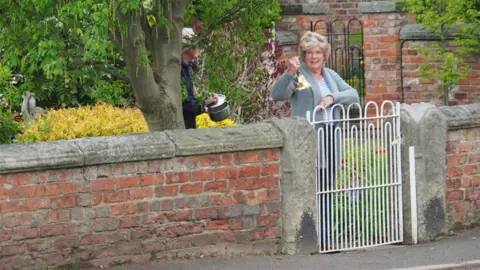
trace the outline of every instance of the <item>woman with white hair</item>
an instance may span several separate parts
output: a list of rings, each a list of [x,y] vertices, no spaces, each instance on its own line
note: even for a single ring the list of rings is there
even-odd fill
[[[292,116],[306,117],[306,112],[309,111],[313,112],[314,108],[320,105],[328,110],[333,104],[343,104],[347,105],[352,103],[359,102],[358,92],[344,81],[336,72],[323,66],[326,60],[330,56],[331,47],[326,38],[326,37],[314,32],[307,32],[300,40],[301,57],[294,57],[288,60],[287,65],[287,70],[273,86],[271,95],[275,101],[291,100],[292,110]],[[317,119],[322,119],[325,114],[317,112]],[[299,85],[303,83],[304,87],[297,88],[297,79],[299,79]],[[338,111],[337,115],[340,116]]]
[[[331,212],[333,208],[332,196],[330,192],[334,187],[334,181],[340,158],[340,138],[335,138],[334,128],[340,124],[329,122],[341,118],[341,111],[338,107],[333,112],[331,107],[335,104],[346,105],[359,102],[358,92],[344,81],[336,72],[323,66],[332,49],[326,37],[314,32],[308,32],[300,39],[300,57],[294,57],[288,60],[287,65],[288,69],[273,86],[271,96],[275,101],[291,100],[292,116],[296,116],[306,118],[306,114],[309,110],[321,124],[316,125],[317,130],[322,129],[318,136],[319,156],[318,186],[320,191],[324,191],[318,200],[320,209],[320,242],[324,251],[335,249],[330,245],[334,242],[331,236],[331,231],[333,227]],[[317,112],[313,111],[319,106],[321,106]]]

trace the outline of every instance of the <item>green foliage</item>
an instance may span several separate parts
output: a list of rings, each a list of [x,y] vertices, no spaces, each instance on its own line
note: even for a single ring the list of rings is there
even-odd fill
[[[13,116],[11,112],[7,111],[6,112],[0,111],[0,144],[7,144],[12,143],[14,139],[16,134],[20,133],[22,130],[22,128],[20,124],[14,120]]]
[[[9,102],[1,93],[0,95],[0,144],[8,144],[13,142],[16,134],[21,133],[22,129],[21,125],[17,122],[14,119]]]
[[[140,66],[150,68],[153,73],[158,72],[154,67],[155,56],[161,54],[153,44],[165,44],[171,42],[172,22],[168,19],[172,12],[173,0],[75,0],[65,1],[43,0],[34,1],[26,0],[6,0],[0,2],[1,17],[0,48],[4,51],[0,63],[9,68],[13,74],[22,74],[22,80],[15,88],[15,103],[19,104],[18,98],[26,91],[34,92],[38,106],[50,108],[68,107],[92,104],[102,101],[115,105],[124,106],[132,105],[134,101],[131,84],[139,75]],[[208,57],[204,59],[205,75],[205,90],[226,92],[232,90],[231,98],[236,99],[243,99],[245,94],[234,78],[245,57],[250,61],[255,59],[265,40],[264,30],[273,26],[273,21],[279,19],[280,10],[278,0],[189,0],[185,20],[190,25],[196,17],[203,26],[197,31],[198,35],[189,46],[201,48]],[[128,59],[125,55],[125,38],[132,28],[127,15],[133,14],[140,18],[144,39],[135,41],[138,48],[142,47],[140,56],[136,61],[137,66],[127,74],[127,63]],[[242,44],[241,49],[233,44]],[[134,89],[141,92],[149,89]],[[230,39],[217,40],[228,36]],[[223,33],[226,28],[229,32]]]
[[[115,260],[115,262],[114,262],[116,266],[120,266],[125,264],[125,260]]]
[[[470,69],[466,63],[468,58],[473,54],[480,53],[480,0],[458,0],[454,1],[448,0],[406,0],[406,10],[417,15],[417,20],[428,29],[438,36],[439,41],[433,42],[429,46],[420,48],[421,55],[425,56],[430,61],[425,61],[421,66],[420,70],[424,79],[430,79],[434,78],[440,80],[441,95],[444,95],[446,105],[448,105],[448,93],[453,87],[461,82],[469,73]],[[442,42],[452,39],[456,45],[454,49],[446,47]],[[438,60],[440,64],[432,66],[429,62],[434,59]],[[455,29],[453,37],[451,35],[452,29]]]
[[[471,69],[464,62],[468,55],[462,55],[460,54],[462,50],[453,52],[441,46],[439,43],[431,42],[429,47],[418,47],[420,54],[431,60],[436,59],[440,56],[442,57],[442,61],[441,66],[437,67],[431,63],[426,61],[420,64],[420,69],[423,79],[426,80],[433,78],[439,79],[440,83],[440,88],[448,91],[465,79]],[[445,92],[439,92],[439,96],[442,96],[446,94]]]
[[[21,95],[14,86],[15,82],[11,71],[9,67],[2,65],[0,62],[0,99],[6,103],[4,104],[8,104],[8,110],[11,111],[15,110],[17,108],[14,108],[15,104],[20,104],[21,99]],[[4,105],[3,110],[7,109]]]
[[[91,97],[96,102],[104,102],[115,106],[122,107],[130,107],[134,106],[135,98],[132,90],[130,85],[123,81],[119,80],[114,80],[112,81],[102,81],[92,86]]]
[[[76,106],[83,104],[93,104],[97,101],[103,100],[105,95],[115,94],[108,100],[115,104],[122,103],[124,99],[129,99],[131,95],[128,83],[116,84],[114,79],[125,80],[126,74],[119,48],[108,39],[109,7],[109,1],[55,1],[51,0],[33,1],[11,1],[7,0],[0,3],[0,8],[5,16],[0,16],[0,24],[3,28],[0,32],[0,49],[3,49],[3,56],[0,60],[0,64],[9,68],[13,74],[21,74],[21,79],[7,96],[11,96],[15,106],[19,105],[21,95],[26,91],[34,92],[38,106],[55,108]],[[100,95],[98,89],[108,90]],[[96,95],[103,98],[99,100],[95,99]],[[109,88],[105,86],[110,84],[115,84]],[[113,97],[120,98],[112,101]]]
[[[264,46],[267,40],[268,30],[273,28],[273,22],[279,19],[280,9],[278,1],[274,0],[236,0],[232,1],[218,1],[225,3],[221,5],[212,5],[207,1],[192,1],[188,13],[187,21],[191,21],[190,17],[194,15],[198,17],[204,27],[197,32],[199,36],[205,40],[197,45],[202,51],[199,62],[200,70],[196,79],[197,90],[201,100],[214,93],[222,93],[226,95],[235,114],[236,122],[243,123],[247,121],[253,110],[255,98],[258,94],[257,90],[260,86],[265,75],[259,64],[262,60],[261,55],[264,50]],[[216,29],[211,31],[207,29]]]
[[[76,258],[78,259],[73,259],[71,263],[71,268],[74,269],[79,269],[81,265],[80,259]]]

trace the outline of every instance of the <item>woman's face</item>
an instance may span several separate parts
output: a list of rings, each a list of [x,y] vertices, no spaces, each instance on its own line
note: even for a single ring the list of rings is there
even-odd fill
[[[324,60],[324,55],[320,47],[315,47],[308,50],[305,53],[305,63],[308,68],[313,71],[317,71],[321,70],[322,67],[325,59]]]

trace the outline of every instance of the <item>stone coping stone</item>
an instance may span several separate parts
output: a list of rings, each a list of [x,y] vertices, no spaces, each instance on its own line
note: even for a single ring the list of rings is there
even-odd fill
[[[289,4],[281,5],[281,12],[282,16],[308,15],[327,15],[329,12],[329,4],[325,3],[314,3],[310,4]]]
[[[186,130],[174,130],[165,132],[175,146],[175,156],[184,156],[208,154],[227,152],[248,151],[252,150],[278,148],[283,146],[283,136],[278,129],[271,124],[267,123],[254,124],[235,127],[208,129]]]
[[[299,39],[298,35],[291,31],[275,31],[275,38],[278,42],[280,46],[293,45],[297,45],[299,41]]]
[[[420,24],[411,24],[403,26],[399,34],[400,40],[411,41],[430,41],[449,40],[453,40],[458,32],[459,33],[462,27],[471,26],[475,26],[472,24],[461,24],[452,26],[444,35],[443,38],[439,35]]]
[[[480,128],[480,103],[474,103],[476,104],[464,105],[450,106],[438,107],[438,109],[444,116],[446,120],[447,124],[448,130],[453,130],[475,128]]]
[[[265,123],[255,124],[224,128],[187,130],[176,130],[161,132],[142,133],[119,136],[94,137],[71,140],[25,144],[0,145],[0,174],[78,167],[105,164],[131,162],[172,158],[178,156],[203,155],[226,152],[234,152],[278,148],[283,147],[283,135],[273,124]]]
[[[388,13],[394,13],[403,11],[404,3],[401,1],[396,2],[390,1],[377,1],[373,2],[367,2],[359,3],[359,9],[362,14]]]
[[[420,122],[428,110],[433,110],[437,113],[440,113],[445,124],[448,130],[453,130],[475,128],[480,128],[480,103],[465,105],[446,106],[436,107],[434,105],[426,103],[417,103],[409,105],[402,104],[402,114],[404,113],[410,117],[416,122]]]

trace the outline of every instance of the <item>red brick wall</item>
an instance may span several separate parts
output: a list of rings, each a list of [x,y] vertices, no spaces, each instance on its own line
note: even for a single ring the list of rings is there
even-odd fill
[[[469,227],[480,224],[480,128],[467,129],[452,131],[448,131],[448,140],[446,148],[447,158],[446,199],[447,205],[448,217],[451,229]]]
[[[374,14],[362,16],[364,28],[364,42],[366,99],[366,101],[373,101],[380,103],[385,100],[400,101],[401,97],[400,72],[400,44],[399,33],[402,25],[408,22],[413,22],[413,15],[397,13],[398,14]]]
[[[415,46],[428,46],[428,42],[406,42],[403,49],[404,75],[405,103],[413,103],[426,102],[434,104],[438,106],[444,105],[443,99],[444,98],[438,95],[438,91],[437,82],[434,80],[426,81],[421,79],[419,64],[428,61],[433,65],[439,64],[431,60],[427,60],[417,54],[418,52]],[[449,105],[462,105],[480,102],[480,55],[477,55],[469,59],[469,65],[472,70],[466,79],[459,85],[452,90],[449,95]],[[444,43],[444,45],[453,49],[455,47],[450,43]]]
[[[191,157],[181,157],[163,160],[96,166],[81,168],[0,175],[0,269],[6,269],[33,266],[66,265],[77,259],[88,265],[108,265],[117,260],[139,263],[156,259],[211,255],[241,248],[243,243],[249,249],[256,243],[261,243],[271,250],[275,250],[280,234],[279,150],[258,151]]]
[[[280,0],[280,4],[298,4],[327,3],[329,6],[329,13],[326,15],[318,16],[310,15],[288,16],[282,16],[281,21],[276,23],[276,31],[291,31],[297,33],[300,38],[306,31],[311,31],[311,22],[323,21],[332,22],[335,20],[341,20],[345,25],[353,18],[359,19],[361,15],[358,6],[359,3],[364,2],[372,2],[378,0],[319,0],[315,1],[309,0]],[[299,49],[298,45],[289,45],[285,46],[282,46],[283,52],[281,59],[288,59],[299,54]],[[327,33],[320,28],[324,28],[324,24],[320,24],[316,27],[316,31],[322,34],[326,34]],[[335,29],[340,30],[338,24]],[[353,24],[354,28],[357,24]]]

